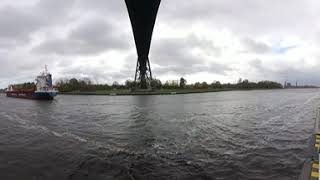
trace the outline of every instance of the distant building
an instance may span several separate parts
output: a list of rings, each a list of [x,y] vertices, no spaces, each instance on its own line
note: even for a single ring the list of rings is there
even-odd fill
[[[298,82],[295,83],[295,85],[293,85],[289,82],[285,82],[284,88],[319,88],[317,86],[311,85],[298,85]]]
[[[284,88],[292,88],[293,87],[290,82],[285,82]]]

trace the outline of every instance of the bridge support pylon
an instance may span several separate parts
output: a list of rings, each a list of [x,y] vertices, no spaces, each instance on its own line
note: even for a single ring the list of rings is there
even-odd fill
[[[150,65],[149,54],[152,36],[155,23],[157,15],[161,0],[125,0],[129,15],[132,27],[138,58],[136,66],[135,77],[135,81],[139,89],[151,89],[150,86],[152,79],[152,73]]]
[[[145,59],[138,58],[136,67],[135,76],[135,83],[140,87],[138,88],[145,89],[150,89],[150,85],[152,80],[153,80],[152,75],[152,70],[151,70],[149,58],[145,58]]]

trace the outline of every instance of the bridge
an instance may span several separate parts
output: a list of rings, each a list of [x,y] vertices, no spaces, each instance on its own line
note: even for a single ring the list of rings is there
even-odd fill
[[[150,48],[153,31],[157,15],[161,0],[125,0],[131,22],[135,43],[138,57],[136,67],[135,77],[135,81],[138,85],[140,89],[146,89],[150,88],[150,83],[152,79],[152,73],[150,64],[149,55]]]

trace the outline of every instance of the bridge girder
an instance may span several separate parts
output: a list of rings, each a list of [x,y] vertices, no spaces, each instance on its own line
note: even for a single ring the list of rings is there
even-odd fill
[[[125,0],[131,22],[135,43],[138,57],[135,76],[135,82],[139,82],[141,89],[147,89],[152,79],[152,73],[150,65],[149,56],[150,47],[152,38],[153,31],[157,15],[161,0]]]

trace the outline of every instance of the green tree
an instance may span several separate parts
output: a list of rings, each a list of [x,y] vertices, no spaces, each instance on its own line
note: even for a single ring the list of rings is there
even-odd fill
[[[202,87],[200,82],[196,82],[193,87],[196,89],[200,89]]]
[[[116,81],[114,81],[112,85],[113,88],[115,89],[120,88],[120,84]]]
[[[216,89],[222,88],[222,86],[220,82],[218,81],[214,81],[210,86],[211,88]]]
[[[125,88],[130,89],[134,88],[133,85],[134,87],[134,82],[130,80],[126,80],[125,83]]]
[[[80,86],[79,81],[75,78],[73,78],[69,80],[69,84],[71,91],[75,91],[80,90]]]
[[[157,79],[153,79],[150,84],[152,89],[154,90],[157,89],[161,89],[162,88],[162,84],[161,80]]]
[[[179,84],[180,88],[185,88],[185,87],[187,83],[186,78],[185,80],[182,76],[180,79],[180,86]]]
[[[201,88],[206,89],[210,86],[206,83],[208,82],[202,82],[201,84]]]

